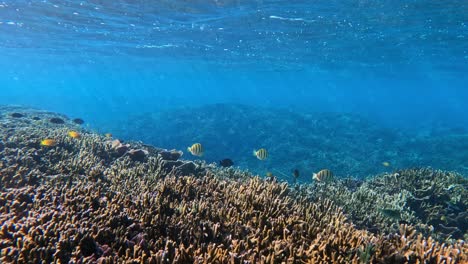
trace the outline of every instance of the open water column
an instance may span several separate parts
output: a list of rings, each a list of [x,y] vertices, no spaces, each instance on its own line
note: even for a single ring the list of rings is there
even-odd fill
[[[309,1],[259,0],[136,1],[61,0],[0,0],[0,263],[467,263],[468,191],[468,89],[468,1],[415,0],[400,2],[380,0]]]

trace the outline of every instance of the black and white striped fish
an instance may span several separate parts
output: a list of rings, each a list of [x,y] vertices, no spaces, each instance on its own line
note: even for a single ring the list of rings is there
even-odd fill
[[[192,155],[200,157],[203,156],[204,152],[204,150],[201,144],[199,143],[194,143],[193,145],[187,148],[187,149]]]
[[[268,157],[268,153],[266,149],[264,148],[260,148],[262,149],[256,150],[253,151],[253,155],[257,157],[260,160],[264,160]]]
[[[330,170],[326,169],[323,169],[317,173],[313,173],[313,174],[312,178],[320,182],[327,182],[333,179],[333,174]]]

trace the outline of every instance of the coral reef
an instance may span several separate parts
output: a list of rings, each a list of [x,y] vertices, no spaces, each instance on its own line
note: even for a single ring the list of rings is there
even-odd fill
[[[460,239],[442,243],[425,236],[412,224],[400,224],[396,232],[373,233],[354,224],[352,215],[336,201],[309,192],[320,185],[292,186],[274,179],[262,179],[238,168],[222,168],[202,162],[181,160],[182,152],[161,149],[131,141],[125,143],[128,147],[123,155],[115,155],[115,144],[106,137],[85,131],[72,121],[63,118],[65,124],[52,124],[48,121],[55,114],[15,108],[14,112],[25,112],[25,118],[15,118],[7,115],[12,109],[0,109],[0,181],[0,262],[5,263],[249,263],[462,263],[468,261],[466,244]],[[384,176],[365,183],[341,180],[342,188],[352,193],[363,186],[377,190],[381,181],[392,181]],[[457,207],[466,194],[458,185],[444,187],[460,195],[452,197]],[[416,190],[427,188],[421,177],[425,172],[401,172],[413,176],[415,182],[421,181],[421,186],[415,186]],[[453,184],[466,184],[450,173],[437,172],[433,177],[453,179]],[[54,138],[59,143],[52,147],[39,146],[39,141],[46,137]],[[434,187],[427,192],[414,194],[419,198],[444,190]],[[80,131],[81,136],[78,140],[66,134],[71,129]],[[133,159],[131,151],[145,154],[143,159]],[[420,205],[424,213],[431,208]],[[331,186],[336,183],[326,183],[319,186]],[[38,116],[40,120],[32,120],[31,116]],[[389,195],[398,190],[390,188]]]
[[[468,179],[456,173],[437,170],[426,168],[421,169],[409,169],[378,175],[365,181],[353,179],[337,179],[333,182],[326,184],[318,184],[304,186],[300,189],[316,199],[326,198],[332,200],[344,210],[355,225],[376,233],[390,233],[398,230],[400,224],[411,224],[420,232],[442,241],[449,239],[466,239],[468,235]]]
[[[454,132],[448,130],[442,134],[437,134],[429,136],[406,133],[400,130],[381,127],[357,115],[333,113],[318,113],[304,114],[283,110],[232,104],[218,104],[189,108],[173,109],[156,113],[136,115],[125,121],[118,122],[118,126],[107,128],[123,138],[139,140],[159,146],[184,149],[195,142],[202,142],[206,152],[203,158],[210,162],[216,162],[227,157],[232,159],[236,165],[262,175],[269,171],[276,169],[289,176],[295,168],[302,172],[298,182],[310,182],[310,174],[328,168],[340,177],[351,176],[361,178],[401,168],[420,166],[431,166],[439,169],[452,170],[468,175],[467,159],[468,133],[448,134]],[[266,147],[270,156],[266,161],[260,162],[251,156],[253,148]],[[293,177],[277,176],[292,183]],[[390,167],[382,166],[382,162],[390,162]]]

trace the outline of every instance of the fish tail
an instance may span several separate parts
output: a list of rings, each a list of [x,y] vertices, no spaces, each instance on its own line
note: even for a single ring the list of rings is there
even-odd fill
[[[189,147],[187,147],[187,151],[191,152],[191,148]]]
[[[252,153],[253,153],[253,156],[257,156],[257,151],[254,149]]]

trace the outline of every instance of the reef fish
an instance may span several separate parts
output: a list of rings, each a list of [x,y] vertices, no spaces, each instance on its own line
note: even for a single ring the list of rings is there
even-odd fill
[[[382,165],[386,167],[389,167],[390,165],[390,163],[386,161],[382,162]]]
[[[56,145],[56,140],[48,138],[43,140],[40,143],[41,147],[42,146],[52,147]]]
[[[294,178],[298,178],[300,174],[299,175],[299,170],[298,169],[294,169],[293,174]]]
[[[203,157],[204,150],[201,144],[199,143],[194,143],[193,145],[187,148],[187,149],[192,155],[201,157],[202,155]]]
[[[268,153],[266,149],[264,148],[260,148],[262,149],[256,150],[253,151],[253,155],[257,157],[260,160],[264,160],[268,157]]]
[[[77,139],[81,137],[80,133],[76,131],[69,131],[68,134],[70,137]]]
[[[232,164],[234,164],[232,160],[228,158],[224,159],[219,162],[222,167],[229,167],[234,165]]]
[[[312,179],[322,182],[326,182],[332,180],[334,176],[333,177],[333,173],[329,170],[327,169],[323,169],[317,173],[313,173]]]
[[[112,138],[113,135],[110,133],[106,133],[104,134],[106,138]]]
[[[293,172],[294,179],[294,183],[297,183],[297,178],[300,176],[299,171],[298,169],[294,169]]]

